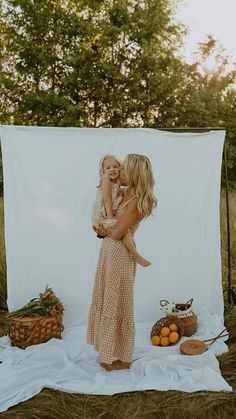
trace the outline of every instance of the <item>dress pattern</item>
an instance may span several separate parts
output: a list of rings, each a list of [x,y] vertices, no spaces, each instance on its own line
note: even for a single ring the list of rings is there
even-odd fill
[[[111,364],[114,357],[126,362],[131,362],[133,354],[135,341],[135,327],[133,309],[133,292],[136,270],[136,264],[128,250],[121,240],[115,240],[105,236],[102,242],[98,260],[96,273],[88,319],[87,340],[88,343],[94,345],[94,349],[99,352],[100,357],[99,361],[105,363]],[[128,201],[124,204],[119,206],[116,213],[119,216],[123,214],[126,206],[130,201]],[[139,223],[138,221],[136,224],[130,227],[131,234],[134,235]]]

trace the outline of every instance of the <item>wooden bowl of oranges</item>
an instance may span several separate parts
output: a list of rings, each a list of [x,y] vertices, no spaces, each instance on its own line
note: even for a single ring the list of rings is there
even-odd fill
[[[151,333],[151,341],[153,345],[165,347],[176,344],[180,340],[183,335],[184,331],[184,325],[183,321],[175,316],[168,316],[163,318],[162,318],[155,323],[152,328]]]

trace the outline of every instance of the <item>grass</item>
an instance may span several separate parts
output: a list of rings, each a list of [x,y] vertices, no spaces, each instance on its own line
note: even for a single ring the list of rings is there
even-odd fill
[[[226,208],[225,191],[221,191],[220,212],[220,218],[221,240],[221,249],[222,271],[222,283],[224,291],[225,297],[225,305],[227,309],[227,298],[228,276],[228,259],[227,236],[227,227]],[[231,255],[231,270],[232,290],[236,296],[236,191],[229,191],[229,206],[230,218],[229,222],[230,226]]]
[[[147,391],[117,394],[113,396],[95,396],[83,394],[71,394],[44,388],[40,393],[31,399],[16,406],[1,414],[1,419],[58,419],[62,418],[69,419],[83,418],[90,419],[98,418],[109,419],[149,419],[153,418],[168,419],[211,419],[228,418],[232,419],[236,417],[236,393],[212,392],[203,392],[187,393],[175,391],[160,392],[156,391]],[[236,390],[236,305],[230,307],[227,302],[227,295],[225,292],[225,323],[231,336],[228,341],[229,352],[218,357],[222,374],[229,384]],[[226,207],[223,190],[221,197],[220,209],[221,213],[221,239],[222,273],[223,288],[227,291],[227,271],[228,267],[227,256],[226,213]],[[236,192],[230,192],[230,215],[232,266],[232,288],[236,291],[236,205]],[[6,270],[4,238],[3,202],[0,198],[0,294],[6,299],[7,295],[6,282]],[[0,336],[7,333],[7,324],[4,311],[0,316]],[[0,300],[0,306],[5,307]]]

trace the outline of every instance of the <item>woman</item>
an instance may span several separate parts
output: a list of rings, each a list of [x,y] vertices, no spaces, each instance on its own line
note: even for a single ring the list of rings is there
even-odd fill
[[[100,365],[108,371],[130,368],[135,344],[135,328],[133,310],[133,288],[136,271],[136,264],[121,239],[129,229],[134,234],[141,220],[150,216],[158,203],[153,192],[154,182],[150,160],[146,156],[135,154],[128,154],[124,160],[121,172],[121,182],[127,185],[123,200],[119,206],[116,213],[119,217],[116,225],[112,228],[105,229],[101,225],[98,231],[99,235],[104,236],[99,256],[91,304],[89,312],[87,339],[88,343],[93,344],[95,350],[99,352],[100,358]],[[118,360],[113,361],[113,356]]]

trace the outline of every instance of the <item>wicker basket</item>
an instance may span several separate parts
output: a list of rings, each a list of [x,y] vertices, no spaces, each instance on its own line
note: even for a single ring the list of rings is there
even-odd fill
[[[191,336],[196,332],[197,328],[197,317],[193,312],[191,315],[184,317],[181,316],[177,318],[179,318],[183,321],[184,325],[184,336],[190,337]]]
[[[175,323],[178,327],[179,341],[183,335],[184,331],[184,326],[183,321],[174,316],[166,316],[168,317],[164,317],[157,321],[153,326],[151,332],[151,340],[153,336],[159,336],[162,328],[163,327],[167,326],[167,328],[170,324]]]
[[[64,329],[62,322],[62,318],[50,317],[23,317],[21,318],[13,317],[9,319],[9,334],[11,341],[12,346],[16,346],[22,349],[24,349],[29,346],[46,342],[52,338],[61,338],[61,333]]]
[[[184,324],[184,331],[183,335],[189,337],[193,335],[196,332],[197,328],[197,317],[195,313],[193,312],[192,307],[193,299],[191,299],[184,304],[180,303],[174,304],[175,308],[175,309],[172,314],[172,315],[177,317],[177,318],[182,320]],[[160,303],[161,307],[165,310],[165,307],[167,307],[169,303],[167,300],[161,300]]]

